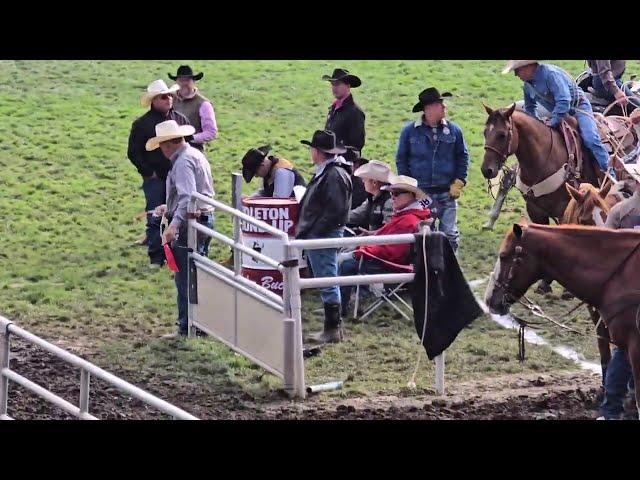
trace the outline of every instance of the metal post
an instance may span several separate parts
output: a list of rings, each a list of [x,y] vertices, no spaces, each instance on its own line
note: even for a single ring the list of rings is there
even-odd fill
[[[445,374],[445,352],[443,352],[434,359],[435,363],[436,377],[436,393],[441,396],[445,394],[445,384],[444,380]]]
[[[286,269],[285,291],[289,294],[285,298],[289,297],[285,302],[285,313],[289,307],[291,313],[291,317],[295,323],[294,352],[294,368],[295,376],[293,393],[295,397],[304,399],[306,395],[303,350],[303,341],[301,317],[301,307],[300,284],[299,268],[295,266]],[[286,259],[298,259],[297,248],[285,245]]]
[[[232,173],[232,206],[237,210],[242,211],[242,174],[235,172],[237,173]],[[241,243],[242,240],[241,235],[241,221],[235,214],[233,217],[233,238],[236,243]],[[237,276],[240,274],[242,262],[242,252],[236,250],[233,251],[234,265],[234,272]]]
[[[187,246],[191,251],[196,253],[198,252],[197,245],[197,240],[198,232],[193,225],[197,223],[197,219],[189,218],[187,226]],[[193,319],[193,307],[190,301],[187,302],[188,308],[188,325],[187,334],[189,338],[196,336],[195,328],[192,323]],[[196,204],[196,200],[190,197],[187,209],[188,213],[195,214],[197,209]],[[191,253],[188,253],[186,269],[187,267],[187,292],[189,292],[190,284],[190,271]]]
[[[1,373],[5,368],[9,369],[9,362],[10,342],[8,329],[9,325],[7,325],[4,331],[0,332],[0,417],[7,415],[8,405],[8,388],[9,380]]]
[[[90,373],[84,369],[81,369],[80,390],[80,398],[79,403],[80,415],[88,413],[89,405],[89,399],[90,377]]]

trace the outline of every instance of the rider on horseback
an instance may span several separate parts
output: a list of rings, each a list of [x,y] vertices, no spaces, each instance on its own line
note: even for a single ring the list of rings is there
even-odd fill
[[[585,147],[591,151],[602,171],[607,172],[609,161],[609,155],[600,138],[591,105],[583,92],[572,78],[560,68],[554,65],[540,63],[536,60],[510,60],[502,74],[512,72],[524,82],[524,91],[525,111],[530,115],[536,118],[536,105],[540,104],[552,113],[551,119],[545,122],[549,127],[558,128],[563,118],[569,115],[575,116],[579,126],[579,132]]]
[[[625,106],[629,103],[636,107],[640,106],[640,102],[628,88],[623,84],[622,77],[626,68],[626,60],[587,60],[588,67],[591,71],[591,85],[595,95],[610,102],[618,101],[621,106]]]

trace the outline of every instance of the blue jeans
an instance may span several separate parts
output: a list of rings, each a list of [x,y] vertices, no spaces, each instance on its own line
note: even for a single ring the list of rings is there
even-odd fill
[[[187,235],[187,228],[185,226],[179,230],[178,238],[171,245],[173,254],[179,269],[174,277],[177,293],[178,319],[178,325],[179,333],[186,335],[188,328],[188,258]],[[205,256],[208,251],[208,246],[210,238],[206,240],[198,234],[197,252]],[[210,215],[207,221],[197,221],[203,225],[213,229],[215,224],[213,215]]]
[[[376,274],[387,273],[383,264],[372,259],[363,261],[360,268],[360,260],[356,260],[355,257],[344,261],[340,266],[340,276],[350,276],[358,274]],[[355,286],[340,286],[340,292],[343,311],[348,309],[352,292]]]
[[[595,75],[592,78],[592,86],[595,92],[598,97],[603,98],[611,102],[615,101],[615,97],[608,92],[605,88],[599,76]],[[625,85],[624,87],[621,79],[616,79],[616,84],[625,94],[629,98],[629,102],[633,104],[636,107],[640,106],[640,101]]]
[[[160,235],[160,230],[161,217],[155,217],[151,214],[147,213],[146,235],[148,240],[148,253],[151,263],[164,264],[165,258]],[[145,211],[148,212],[165,203],[166,199],[165,188],[166,190],[165,181],[158,178],[149,177],[143,179],[142,188],[144,192],[146,204]]]
[[[306,250],[306,255],[312,269],[314,277],[338,277],[338,263],[337,259],[338,253],[338,248],[326,248],[328,249],[310,250]],[[338,286],[334,286],[321,289],[321,296],[323,304],[341,304],[340,290]],[[340,229],[333,231],[316,238],[342,238],[344,232],[341,227]]]
[[[615,348],[610,361],[608,365],[605,380],[605,396],[602,404],[600,410],[601,415],[608,419],[619,419],[624,411],[623,403],[628,390],[634,391],[634,382],[631,367],[625,350],[620,348]]]
[[[435,209],[437,221],[437,229],[446,235],[454,251],[458,250],[460,233],[457,227],[457,201],[450,196],[449,192],[435,193],[429,194],[432,200],[429,208]]]
[[[605,172],[608,170],[609,155],[600,138],[595,121],[592,117],[593,113],[592,108],[589,102],[584,102],[580,104],[575,112],[575,116],[579,126],[579,132],[586,148],[590,150],[598,163],[601,170]]]

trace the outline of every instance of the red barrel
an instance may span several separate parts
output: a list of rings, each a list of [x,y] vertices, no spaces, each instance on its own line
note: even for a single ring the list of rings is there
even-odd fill
[[[242,203],[244,213],[254,218],[262,221],[286,233],[291,237],[294,236],[298,218],[298,211],[299,205],[295,199],[288,199],[265,197],[243,198]],[[262,254],[279,262],[283,260],[283,244],[281,240],[251,224],[241,221],[242,240],[244,245]],[[281,296],[283,295],[283,278],[281,272],[253,259],[248,254],[243,254],[241,275]]]

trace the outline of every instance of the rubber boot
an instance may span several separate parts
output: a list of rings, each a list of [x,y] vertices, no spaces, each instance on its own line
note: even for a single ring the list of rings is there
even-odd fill
[[[340,311],[341,307],[340,304],[325,304],[324,309],[325,315],[323,331],[312,335],[311,334],[310,341],[317,343],[338,343],[342,341],[341,318]]]

